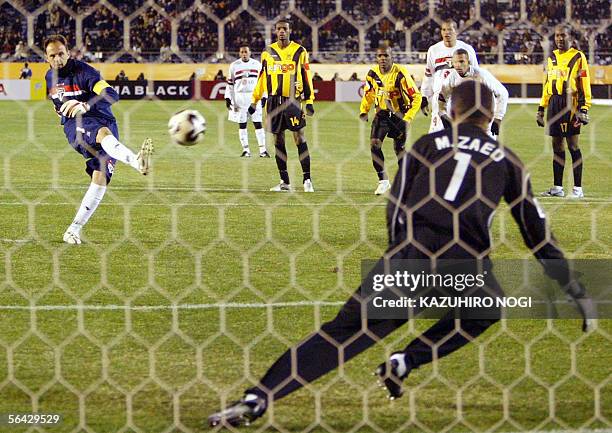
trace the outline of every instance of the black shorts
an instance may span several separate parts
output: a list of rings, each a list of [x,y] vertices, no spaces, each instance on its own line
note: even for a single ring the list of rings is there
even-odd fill
[[[276,96],[271,96],[267,101],[266,107],[267,117],[266,124],[269,131],[275,135],[287,129],[294,131],[298,131],[306,126],[305,115],[301,108],[300,102],[294,99]]]
[[[380,110],[376,114],[372,123],[371,133],[370,138],[382,141],[387,137],[398,140],[406,140],[406,123],[404,120],[388,111],[384,110]]]
[[[569,106],[566,96],[554,95],[550,97],[547,113],[548,135],[555,137],[566,137],[580,134],[580,124],[575,127],[575,117],[572,115],[573,107],[570,100]]]

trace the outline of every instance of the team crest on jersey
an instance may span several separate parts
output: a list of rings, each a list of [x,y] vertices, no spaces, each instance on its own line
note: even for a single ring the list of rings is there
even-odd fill
[[[60,102],[62,102],[64,94],[65,94],[65,88],[62,86],[57,86],[56,89],[56,94]]]

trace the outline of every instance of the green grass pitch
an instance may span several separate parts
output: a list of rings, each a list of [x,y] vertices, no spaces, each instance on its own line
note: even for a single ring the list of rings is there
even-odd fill
[[[337,305],[312,306],[312,301],[340,302],[360,283],[360,260],[376,258],[385,248],[384,199],[372,195],[377,183],[368,151],[369,124],[357,121],[358,104],[318,103],[306,131],[311,153],[315,194],[305,195],[301,190],[301,173],[290,134],[286,139],[295,194],[274,194],[266,191],[278,181],[274,159],[241,159],[236,125],[227,122],[223,102],[122,102],[114,107],[123,142],[136,150],[146,135],[155,139],[154,173],[145,178],[119,163],[105,199],[83,232],[85,243],[77,248],[60,242],[79,204],[88,182],[82,157],[69,147],[49,103],[0,102],[2,125],[0,153],[0,413],[61,412],[63,423],[46,431],[151,432],[203,431],[203,419],[224,401],[238,398],[243,388],[257,379],[284,349],[336,314]],[[579,428],[602,429],[612,426],[611,342],[612,322],[602,320],[598,331],[584,337],[577,321],[512,320],[495,326],[472,345],[435,364],[411,373],[405,398],[389,403],[370,374],[388,352],[403,346],[431,322],[415,321],[333,374],[279,402],[269,417],[249,428],[254,431],[271,422],[282,431],[370,432],[575,430]],[[591,124],[584,128],[581,143],[585,160],[585,200],[542,200],[556,235],[568,255],[577,258],[609,258],[612,245],[610,107],[594,107]],[[502,127],[501,140],[515,150],[530,168],[536,193],[551,185],[550,141],[535,124],[535,106],[511,105]],[[209,121],[205,141],[189,149],[168,143],[166,121],[173,112],[186,107],[199,109]],[[493,229],[496,257],[519,258],[529,256],[506,206],[500,208]],[[171,304],[196,305],[223,303],[277,303],[304,302],[297,307],[168,309]],[[411,130],[409,144],[426,131],[429,121],[420,114]],[[390,172],[396,165],[391,143],[384,144]],[[80,310],[65,308],[79,303],[101,308]],[[256,154],[255,134],[249,125],[251,151]],[[566,170],[565,186],[571,185],[571,170]],[[27,431],[2,425],[0,431]],[[34,305],[58,308],[29,309]],[[111,308],[126,305],[145,308]]]

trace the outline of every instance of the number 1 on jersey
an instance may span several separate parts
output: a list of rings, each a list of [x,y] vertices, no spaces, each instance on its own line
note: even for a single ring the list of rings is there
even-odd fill
[[[457,162],[452,176],[443,198],[448,201],[453,201],[455,200],[464,178],[471,159],[471,155],[466,153],[458,152],[454,154],[454,158]]]

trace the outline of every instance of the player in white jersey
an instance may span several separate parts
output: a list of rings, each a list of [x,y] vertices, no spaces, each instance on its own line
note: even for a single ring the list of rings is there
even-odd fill
[[[509,93],[502,83],[498,80],[488,71],[479,67],[470,64],[469,52],[461,48],[456,50],[452,57],[452,61],[453,69],[444,70],[434,83],[434,93],[432,99],[432,123],[429,131],[430,133],[438,131],[450,126],[450,117],[445,108],[450,106],[450,97],[455,87],[468,80],[475,80],[481,82],[493,93],[495,101],[495,107],[489,129],[489,134],[495,138],[499,134],[501,122],[506,113]]]
[[[240,47],[239,52],[240,58],[230,64],[225,98],[226,104],[229,111],[228,119],[233,122],[239,123],[239,138],[243,151],[240,157],[251,157],[248,140],[247,122],[249,115],[248,110],[251,103],[252,94],[257,82],[259,73],[261,69],[261,63],[255,59],[251,59],[251,55],[250,48],[245,45]],[[256,107],[255,112],[250,116],[255,128],[255,132],[258,144],[260,157],[270,158],[265,146],[265,132],[262,126],[262,108],[265,104],[265,97]]]
[[[442,24],[440,31],[442,39],[441,41],[429,47],[427,54],[427,60],[425,72],[421,87],[422,98],[421,109],[423,114],[427,116],[430,112],[429,102],[433,95],[433,90],[435,79],[440,76],[442,71],[452,68],[452,56],[455,51],[460,48],[465,49],[469,54],[470,65],[478,66],[478,62],[475,51],[471,45],[457,39],[457,30],[456,23],[451,19],[446,19]]]

